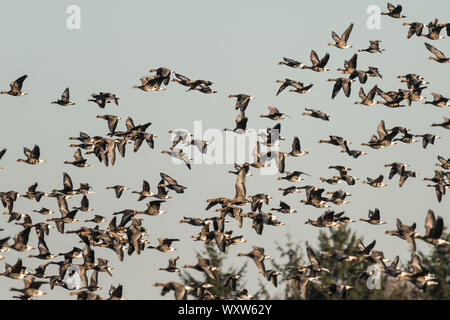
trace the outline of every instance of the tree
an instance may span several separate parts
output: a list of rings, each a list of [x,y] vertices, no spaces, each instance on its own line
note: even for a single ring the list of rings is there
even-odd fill
[[[180,272],[180,276],[184,284],[190,285],[196,287],[204,283],[208,283],[214,286],[208,289],[213,295],[222,298],[233,298],[232,294],[241,291],[243,287],[245,271],[247,263],[244,264],[241,268],[231,267],[226,270],[223,270],[223,262],[226,260],[227,254],[219,252],[215,247],[205,244],[204,252],[196,254],[210,260],[211,266],[219,268],[214,273],[216,280],[212,279],[202,272],[202,279],[197,278],[190,272],[184,271]],[[230,286],[224,287],[225,274],[232,274],[240,276],[237,282],[237,287],[234,293]],[[190,292],[191,296],[198,299],[195,290]]]

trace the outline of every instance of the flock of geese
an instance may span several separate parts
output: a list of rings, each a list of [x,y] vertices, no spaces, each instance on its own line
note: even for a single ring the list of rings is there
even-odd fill
[[[108,260],[95,255],[103,248],[112,250],[120,261],[125,260],[125,255],[140,254],[147,248],[166,253],[174,252],[178,239],[160,237],[156,244],[150,244],[143,221],[146,216],[156,216],[167,213],[162,208],[169,199],[183,193],[186,188],[174,178],[161,172],[161,180],[155,185],[156,193],[152,192],[149,181],[143,181],[141,190],[130,191],[138,196],[137,201],[148,201],[142,210],[126,209],[107,217],[96,215],[81,222],[79,211],[90,214],[89,197],[94,193],[89,183],[81,182],[76,189],[69,174],[63,173],[63,187],[47,192],[38,190],[38,182],[34,183],[23,193],[13,190],[0,192],[0,197],[9,222],[24,228],[16,235],[0,236],[0,260],[8,259],[8,251],[29,252],[27,259],[39,259],[45,262],[33,271],[29,270],[21,257],[13,265],[6,263],[1,276],[23,280],[24,288],[10,288],[17,293],[16,299],[29,299],[47,294],[41,289],[49,285],[50,291],[56,286],[66,289],[70,295],[89,300],[105,299],[95,292],[99,290],[98,273],[110,274],[113,269]],[[278,208],[268,208],[271,195],[260,193],[249,196],[246,189],[246,178],[252,175],[251,170],[260,169],[275,164],[281,176],[276,179],[299,183],[309,174],[298,170],[286,171],[285,157],[306,157],[310,152],[303,150],[298,136],[293,138],[291,150],[286,152],[271,150],[261,153],[261,145],[268,147],[278,146],[285,138],[280,135],[281,125],[278,123],[259,136],[253,154],[255,162],[238,164],[228,172],[236,175],[235,197],[218,196],[207,200],[206,211],[215,208],[216,215],[207,218],[183,217],[178,223],[187,224],[200,229],[191,239],[216,247],[221,252],[227,252],[228,248],[246,242],[243,236],[225,228],[231,217],[241,229],[245,220],[250,220],[252,227],[258,235],[262,235],[265,226],[281,226],[285,225],[270,210],[289,215],[298,212],[285,201],[280,201]],[[398,267],[399,258],[385,260],[383,252],[374,249],[376,240],[365,246],[360,239],[357,244],[359,255],[351,256],[342,250],[317,254],[308,246],[306,251],[310,265],[292,268],[291,273],[285,280],[292,281],[300,291],[303,298],[307,300],[309,283],[320,279],[322,273],[332,272],[320,266],[321,257],[331,257],[342,263],[354,263],[368,259],[378,264],[383,273],[393,278],[408,281],[420,289],[439,284],[438,280],[422,263],[416,251],[416,238],[434,246],[448,246],[449,242],[441,238],[444,226],[442,218],[429,209],[425,221],[425,233],[416,232],[416,223],[408,225],[397,219],[396,229],[385,232],[406,241],[414,253],[408,269]],[[89,166],[88,159],[92,153],[104,166],[115,165],[117,150],[124,159],[128,143],[133,145],[133,152],[137,152],[144,142],[153,150],[157,136],[148,131],[151,122],[136,125],[132,117],[126,118],[124,130],[117,130],[120,117],[108,114],[96,116],[107,121],[108,133],[104,136],[90,135],[81,131],[77,137],[68,137],[74,150],[73,161],[66,160],[65,164],[81,168]],[[366,93],[362,86],[358,94],[361,100],[354,103],[369,106],[382,104],[390,108],[404,107],[418,101],[441,108],[450,106],[449,99],[433,91],[433,100],[428,100],[421,94],[429,82],[416,73],[398,76],[407,87],[389,92],[375,86]],[[341,189],[327,192],[322,186],[307,185],[278,188],[283,196],[303,192],[306,196],[299,203],[327,210],[315,220],[308,219],[305,223],[318,228],[335,228],[354,221],[342,212],[331,209],[331,205],[345,205],[352,194]],[[162,288],[161,296],[173,290],[175,299],[187,299],[188,293],[199,299],[249,299],[253,297],[246,289],[236,290],[240,275],[226,274],[220,280],[233,291],[231,297],[215,296],[211,289],[213,285],[207,282],[201,283],[158,282],[153,285]],[[149,70],[153,75],[140,77],[141,84],[132,87],[148,92],[166,90],[171,81],[186,87],[186,92],[195,91],[205,94],[215,94],[212,81],[199,79],[195,80],[163,67]],[[363,146],[377,150],[401,143],[415,143],[421,137],[423,149],[442,137],[430,133],[413,133],[407,128],[399,126],[387,127],[385,121],[381,120],[374,135]],[[341,89],[346,97],[350,97],[352,83],[357,80],[364,85],[369,77],[384,78],[376,66],[361,71],[357,66],[356,52],[339,70],[344,76],[328,79],[333,85],[331,98],[335,99]],[[201,153],[206,153],[211,142],[195,139],[185,132],[170,130],[174,137],[171,146],[160,152],[183,162],[191,170],[191,160],[183,149],[195,146]],[[167,265],[158,270],[175,273],[188,268],[193,269],[216,281],[218,268],[203,256],[197,256],[188,264],[177,266],[179,256],[170,256]],[[434,176],[424,178],[435,191],[437,200],[441,201],[450,184],[450,160],[438,154],[438,161]],[[266,260],[274,259],[261,247],[255,245],[251,252],[237,254],[252,260],[262,276],[276,288],[281,271],[266,268]],[[435,40],[443,38],[440,33],[444,29],[450,37],[450,24],[439,24],[436,19],[426,25],[418,22],[404,23],[409,28],[407,38],[415,36]],[[55,214],[51,209],[37,207],[31,215],[15,211],[16,200],[23,198],[39,203],[44,196],[56,199],[60,216],[37,222],[39,215],[47,216]],[[79,237],[82,247],[75,246],[70,251],[57,254],[49,250],[46,240],[54,228],[60,234],[73,234]],[[311,66],[285,56],[279,64],[287,67],[322,72],[330,71],[326,66],[330,58],[329,52],[320,58],[314,49],[310,51]],[[236,99],[235,108],[238,112],[234,129],[223,129],[240,135],[248,132],[246,110],[253,97],[246,94],[229,94],[229,98]],[[351,168],[341,165],[330,165],[329,169],[338,173],[328,178],[320,177],[322,183],[328,185],[346,184],[355,185],[359,179],[351,175]],[[383,164],[389,169],[389,181],[398,175],[399,187],[419,175],[403,162]],[[328,140],[318,141],[336,146],[343,152],[354,158],[366,156],[367,152],[349,148],[352,142],[338,136],[330,135]],[[289,79],[276,81],[281,85],[275,95],[281,94],[285,89],[301,94],[309,93],[313,85]],[[102,110],[110,103],[119,105],[119,99],[114,93],[101,92],[90,95],[89,102],[95,102]],[[38,144],[31,148],[23,147],[25,158],[16,160],[29,165],[38,165],[44,162]],[[350,25],[340,37],[332,31],[333,43],[327,43],[339,49],[352,49],[349,40],[354,24]],[[352,283],[337,282],[321,288],[344,299]],[[10,90],[0,93],[18,97],[28,94],[22,90],[27,74],[10,83]],[[426,42],[424,47],[434,55],[428,58],[438,63],[449,63],[450,59],[435,47]],[[290,117],[273,106],[268,106],[269,112],[260,116],[277,122]],[[379,209],[369,210],[368,217],[358,220],[374,225],[384,225]],[[373,188],[386,187],[384,174],[380,173],[378,177],[369,177],[361,182]],[[305,109],[302,115],[330,122],[330,115],[316,109]],[[67,108],[75,105],[66,87],[60,99],[50,102]],[[395,19],[406,18],[401,14],[403,6],[388,4],[388,12],[381,13]],[[370,40],[370,46],[357,52],[378,54],[383,52],[379,40]],[[122,185],[106,186],[118,199],[131,188]],[[110,287],[108,299],[122,299],[122,285]],[[79,272],[82,284],[74,288],[65,279]],[[29,245],[29,235],[33,230],[38,238],[37,249]],[[444,122],[430,125],[450,130],[450,118],[445,118]],[[67,199],[81,197],[79,206],[69,206]],[[56,265],[57,273],[47,273],[47,267]],[[360,276],[367,279],[371,274],[365,273]],[[427,34],[422,33],[425,26],[429,29]],[[7,150],[0,151],[0,160]],[[249,204],[251,210],[243,210]]]

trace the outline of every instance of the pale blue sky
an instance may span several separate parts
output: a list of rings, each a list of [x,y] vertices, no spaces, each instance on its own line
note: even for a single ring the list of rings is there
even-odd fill
[[[204,211],[206,199],[221,196],[233,197],[235,176],[226,173],[231,165],[193,165],[191,172],[184,166],[175,166],[161,151],[169,146],[169,129],[184,128],[192,130],[194,121],[203,120],[203,129],[233,127],[235,118],[234,100],[226,98],[230,93],[246,93],[256,96],[247,109],[249,128],[264,128],[277,123],[257,116],[267,112],[267,105],[275,105],[293,118],[282,121],[282,135],[290,138],[280,148],[289,151],[293,136],[299,136],[304,149],[310,152],[309,156],[287,160],[287,170],[302,170],[312,175],[304,183],[324,187],[330,191],[340,188],[352,193],[351,204],[338,207],[354,220],[367,216],[368,209],[379,208],[387,226],[373,226],[359,222],[351,226],[368,241],[377,239],[377,248],[390,258],[399,253],[404,263],[409,257],[407,242],[385,235],[383,231],[394,228],[397,216],[406,224],[417,223],[419,232],[423,232],[426,211],[431,208],[448,223],[449,196],[438,204],[433,189],[427,187],[423,177],[432,176],[438,154],[449,158],[449,130],[429,126],[440,121],[449,111],[415,102],[411,107],[393,110],[380,105],[373,107],[353,105],[358,99],[359,83],[354,83],[350,100],[341,94],[331,101],[332,83],[325,82],[328,78],[340,76],[336,69],[358,49],[367,47],[370,40],[382,40],[383,54],[359,53],[358,67],[378,66],[384,78],[370,78],[364,86],[366,92],[376,84],[385,91],[404,88],[395,76],[408,73],[419,73],[431,82],[423,93],[430,100],[432,91],[449,96],[446,74],[450,66],[429,61],[423,38],[406,39],[407,29],[400,23],[416,21],[426,23],[435,18],[449,23],[450,2],[401,1],[406,19],[398,20],[382,16],[380,31],[366,28],[366,7],[375,4],[386,10],[384,1],[329,1],[165,1],[137,1],[125,2],[97,1],[22,1],[6,2],[0,13],[3,46],[0,52],[0,87],[5,91],[11,81],[24,74],[30,75],[24,84],[25,97],[0,96],[0,106],[3,112],[0,122],[1,147],[9,150],[0,162],[0,191],[24,191],[37,180],[40,190],[48,191],[61,187],[63,171],[68,172],[77,186],[79,182],[91,182],[96,194],[89,197],[94,213],[111,218],[113,212],[128,208],[141,210],[146,205],[129,192],[119,199],[104,187],[120,183],[139,191],[143,178],[149,181],[153,190],[160,179],[159,172],[165,172],[187,187],[185,194],[179,194],[165,204],[166,215],[144,218],[153,244],[158,237],[179,237],[182,241],[175,244],[180,265],[195,263],[195,250],[202,250],[202,245],[191,241],[190,236],[199,232],[199,228],[177,222],[183,216],[209,217],[213,213]],[[115,166],[106,167],[90,156],[91,167],[82,169],[63,165],[64,160],[71,160],[74,149],[68,148],[68,137],[83,131],[92,135],[104,135],[108,132],[105,120],[94,118],[98,114],[113,114],[125,117],[130,116],[138,123],[152,122],[149,131],[159,136],[152,151],[145,144],[135,155],[129,147],[126,159],[118,158]],[[300,212],[292,215],[277,214],[286,226],[265,228],[262,236],[257,236],[248,220],[240,230],[233,221],[226,226],[237,235],[243,234],[249,242],[229,249],[228,265],[243,265],[247,260],[235,257],[237,253],[250,251],[251,245],[264,246],[268,255],[277,256],[274,240],[282,240],[288,231],[299,241],[315,243],[319,229],[303,224],[308,218],[314,219],[324,211],[301,205],[304,194],[282,198],[276,188],[292,184],[276,181],[276,176],[261,176],[254,170],[254,176],[247,179],[247,194],[269,193],[274,197],[269,206],[276,206],[281,198]],[[140,255],[127,256],[121,264],[111,250],[95,248],[96,256],[108,258],[113,268],[113,278],[100,274],[100,285],[107,289],[112,284],[124,284],[124,297],[130,299],[160,299],[160,289],[152,287],[153,282],[179,280],[176,275],[157,270],[173,255],[147,250]],[[390,172],[382,165],[395,161],[406,162],[421,175],[417,178],[408,180],[402,189],[398,188],[398,177],[388,182],[388,187],[376,190],[364,184],[331,186],[319,182],[319,176],[330,177],[337,172],[326,169],[331,164],[341,164],[353,168],[352,174],[362,179]],[[180,85],[171,83],[166,91],[147,93],[132,88],[148,70],[162,65],[194,79],[210,79],[218,93],[213,95],[185,91]],[[410,128],[412,133],[433,133],[444,137],[425,150],[418,144],[402,144],[379,151],[359,146],[369,140],[383,118],[388,128],[400,125]],[[310,49],[315,49],[321,58],[327,51],[331,56],[328,66],[332,71],[324,73],[293,69],[277,65],[284,55],[309,64]],[[331,134],[339,135],[354,142],[351,147],[369,152],[368,156],[355,160],[339,152],[339,148],[316,143]],[[314,84],[312,92],[305,95],[284,92],[276,98],[276,79],[288,78]],[[46,241],[52,252],[66,252],[79,242],[77,236],[60,234],[54,231]],[[42,158],[49,162],[36,167],[17,163],[24,146],[31,147],[40,144]],[[331,39],[331,30],[341,34],[352,21],[355,25],[349,41],[353,49],[340,50],[326,45]],[[99,91],[114,92],[120,99],[119,107],[110,104],[103,111],[87,100],[90,94]],[[49,198],[38,203],[21,198],[16,202],[15,211],[27,213],[41,205],[57,211],[56,200]],[[71,3],[81,7],[81,30],[66,29],[66,9]],[[49,103],[60,96],[65,87],[70,87],[72,100],[77,104],[72,108],[63,108]],[[332,115],[330,122],[300,116],[306,107],[314,107]],[[257,289],[257,279],[264,280],[253,264],[249,262],[247,287],[252,295]],[[22,287],[22,282],[0,278],[0,298],[11,298],[10,287]],[[0,216],[0,226],[6,230],[0,233],[0,238],[17,233],[22,227],[6,224],[7,216]],[[28,254],[7,252],[0,268]],[[67,292],[59,288],[52,291],[44,285],[49,298],[68,298]],[[430,42],[445,53],[450,54],[448,39]],[[25,264],[31,271],[43,261],[25,259]],[[29,240],[32,246],[38,245],[34,230]],[[47,218],[31,213],[34,223]],[[420,241],[418,248],[426,251],[430,247]],[[80,197],[75,197],[68,205],[78,205]],[[124,129],[124,122],[119,122],[118,130]],[[78,213],[84,219],[92,214]],[[53,265],[48,272],[57,273]]]

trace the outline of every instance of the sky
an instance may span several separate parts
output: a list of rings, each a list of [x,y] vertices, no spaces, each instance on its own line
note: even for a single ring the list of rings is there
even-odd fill
[[[154,282],[180,281],[177,275],[159,271],[172,256],[180,255],[179,265],[196,263],[195,254],[203,249],[203,245],[189,238],[201,229],[177,222],[183,217],[212,217],[214,212],[205,211],[206,199],[222,196],[233,197],[236,176],[226,173],[233,168],[231,164],[195,164],[190,171],[183,165],[175,165],[162,151],[171,145],[169,130],[183,128],[193,131],[195,121],[201,121],[203,130],[233,128],[237,113],[234,109],[235,100],[227,98],[229,94],[245,93],[254,96],[247,110],[248,128],[261,129],[274,126],[277,122],[258,117],[267,112],[267,106],[274,105],[291,117],[281,121],[281,134],[288,139],[281,144],[281,151],[290,151],[293,136],[298,136],[309,155],[286,160],[287,171],[300,170],[312,175],[296,185],[311,184],[332,191],[340,188],[351,193],[350,204],[332,207],[355,220],[366,217],[369,209],[379,208],[387,226],[373,226],[359,221],[350,225],[367,242],[377,239],[377,246],[389,259],[399,255],[403,264],[408,261],[410,253],[406,242],[384,234],[385,230],[394,229],[396,217],[409,225],[416,221],[418,232],[424,232],[425,213],[430,208],[448,224],[450,199],[446,195],[439,204],[433,190],[422,177],[433,177],[438,155],[449,158],[450,138],[448,130],[429,126],[449,115],[447,110],[416,102],[410,107],[391,109],[381,105],[369,107],[353,104],[358,100],[359,82],[353,83],[351,97],[346,98],[341,91],[335,99],[331,99],[332,84],[327,79],[341,76],[337,69],[359,49],[368,47],[370,40],[381,40],[382,54],[359,53],[358,69],[377,66],[384,78],[370,78],[364,86],[366,92],[375,85],[386,91],[404,88],[395,76],[410,73],[420,74],[430,83],[422,95],[431,100],[431,91],[449,96],[446,74],[449,66],[428,60],[430,54],[422,44],[426,41],[450,55],[448,39],[435,41],[415,37],[406,39],[408,28],[402,22],[428,22],[435,18],[449,23],[450,2],[401,1],[406,20],[381,16],[380,29],[369,29],[366,24],[369,5],[376,5],[386,12],[384,1],[329,1],[174,1],[135,1],[129,2],[52,0],[35,2],[23,1],[8,2],[0,13],[3,46],[0,52],[0,86],[3,91],[9,89],[9,83],[24,74],[28,75],[23,88],[29,95],[22,97],[0,96],[0,147],[9,149],[0,162],[0,191],[24,191],[37,180],[39,190],[48,191],[62,187],[63,172],[68,172],[76,186],[81,182],[89,182],[96,193],[89,198],[93,213],[77,213],[83,220],[99,214],[111,219],[112,213],[129,208],[143,211],[146,201],[139,202],[131,190],[140,190],[143,179],[149,181],[153,192],[160,179],[159,172],[165,172],[187,188],[184,194],[176,194],[161,207],[167,214],[155,217],[145,216],[144,225],[148,230],[150,243],[155,245],[158,237],[179,238],[174,254],[147,249],[140,255],[126,256],[122,264],[111,250],[95,248],[96,257],[105,257],[114,268],[112,277],[100,273],[101,296],[106,296],[110,285],[123,284],[125,299],[173,299],[172,293],[161,298],[160,289],[152,286]],[[240,230],[233,220],[226,225],[236,235],[243,235],[248,242],[229,248],[225,266],[240,266],[249,261],[246,288],[253,294],[258,290],[258,280],[265,281],[252,262],[235,255],[250,251],[252,245],[264,246],[267,254],[277,257],[275,241],[284,242],[288,232],[298,241],[315,245],[319,229],[303,223],[308,219],[316,219],[324,210],[302,205],[305,194],[282,197],[277,189],[294,184],[276,180],[280,175],[261,175],[253,168],[253,176],[247,178],[247,194],[267,193],[273,196],[268,208],[274,207],[283,199],[299,212],[291,215],[276,214],[287,225],[280,227],[265,226],[262,236],[256,235],[248,219]],[[62,163],[71,159],[75,149],[69,147],[69,136],[77,136],[80,131],[105,136],[108,131],[106,121],[95,117],[100,114],[114,114],[123,118],[132,117],[137,125],[152,121],[148,131],[158,136],[154,151],[145,145],[135,154],[129,146],[125,158],[118,157],[115,165],[106,167],[87,154],[89,168],[77,168]],[[218,93],[209,95],[187,91],[172,81],[164,92],[145,92],[132,88],[151,68],[166,67],[190,78],[211,80]],[[434,133],[443,138],[424,150],[419,143],[398,145],[380,150],[359,146],[369,140],[382,119],[387,127],[406,126],[413,133]],[[375,189],[360,182],[367,177],[388,176],[389,170],[383,165],[396,161],[406,163],[420,175],[399,188],[397,177],[387,182],[388,187]],[[315,49],[320,57],[330,52],[329,72],[318,73],[278,65],[284,56],[309,64],[310,49]],[[329,165],[344,165],[352,168],[351,174],[361,179],[355,186],[323,184],[318,178],[335,176],[335,171],[327,169]],[[60,234],[53,229],[46,241],[51,253],[67,252],[74,246],[82,247],[77,236]],[[369,153],[366,157],[354,159],[339,151],[339,147],[316,143],[329,135],[339,135],[353,142],[352,147]],[[34,222],[44,221],[47,217],[32,213],[33,209],[44,207],[57,211],[56,199],[44,198],[40,203],[20,198],[15,204],[15,211],[30,214]],[[312,92],[302,95],[285,91],[276,96],[279,85],[274,81],[285,78],[313,84]],[[15,162],[23,155],[23,146],[30,147],[38,143],[46,163],[35,166]],[[343,50],[327,46],[333,29],[339,36],[351,23],[355,23],[349,41],[353,48]],[[109,103],[104,110],[88,100],[90,93],[113,92],[120,98],[119,107]],[[68,29],[66,22],[70,15],[66,11],[70,5],[77,5],[81,11],[80,29]],[[22,287],[22,282],[0,277],[0,299],[11,299],[10,287]],[[7,223],[7,216],[0,215],[0,238],[16,235],[22,227]],[[306,108],[315,108],[332,115],[329,122],[299,115]],[[50,102],[59,98],[65,87],[69,87],[74,107],[61,107]],[[65,289],[44,287],[48,299],[70,299]],[[9,251],[0,263],[0,268],[30,254]],[[118,200],[106,186],[120,184],[132,188]],[[44,261],[26,258],[24,263],[31,272]],[[431,249],[428,244],[419,241],[418,249],[424,251]],[[79,206],[79,196],[69,200],[69,206]],[[30,236],[30,245],[38,246],[34,230]],[[49,266],[48,273],[57,273],[56,266]],[[272,294],[281,293],[268,283]],[[71,230],[80,227],[79,223],[65,228]],[[118,131],[125,128],[123,119],[118,126]]]

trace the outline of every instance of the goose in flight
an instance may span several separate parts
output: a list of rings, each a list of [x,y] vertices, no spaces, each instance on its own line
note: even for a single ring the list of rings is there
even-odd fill
[[[442,127],[446,129],[450,129],[450,118],[444,117],[444,122],[440,123],[434,123],[430,126],[438,126]]]
[[[236,101],[235,110],[241,109],[240,110],[241,112],[245,112],[246,108],[247,108],[250,101],[251,100],[255,98],[246,94],[231,94],[227,97],[231,98],[235,98],[237,99]]]
[[[399,92],[395,92],[391,95],[385,92],[379,88],[377,88],[377,94],[385,100],[384,102],[380,101],[375,102],[378,104],[383,104],[386,106],[392,108],[403,107],[406,105],[401,105],[401,103],[404,99],[404,96],[401,91]]]
[[[141,84],[140,86],[134,84],[132,88],[136,88],[140,89],[144,91],[156,91],[167,90],[163,87],[161,87],[162,81],[163,80],[159,77],[155,76],[144,76],[140,78]]]
[[[187,298],[187,293],[194,290],[194,288],[177,282],[160,283],[158,282],[153,285],[155,287],[162,287],[161,295],[163,296],[170,291],[174,291],[174,296],[176,300],[186,300]]]
[[[75,105],[75,103],[70,101],[69,88],[66,88],[62,94],[61,99],[54,101],[50,102],[53,104],[57,104],[63,106],[68,106]]]
[[[380,49],[379,46],[380,42],[381,44],[381,40],[369,40],[370,44],[368,48],[364,49],[359,49],[358,52],[362,52],[377,53],[381,53],[386,50],[384,49]]]
[[[234,129],[225,128],[224,131],[232,131],[237,134],[245,134],[251,131],[247,129],[248,116],[247,118],[244,112],[240,112],[238,116],[235,121],[236,125]]]
[[[77,167],[87,167],[91,165],[87,164],[87,158],[86,160],[83,156],[80,148],[78,148],[74,154],[73,157],[74,157],[74,161],[64,161],[64,164],[68,164],[73,165]]]
[[[424,104],[431,104],[437,107],[445,107],[450,106],[449,99],[450,101],[450,99],[443,96],[437,93],[433,92],[432,91],[433,101],[424,101]]]
[[[270,256],[265,255],[265,251],[264,248],[256,246],[252,246],[253,250],[248,253],[238,253],[238,256],[245,256],[250,258],[253,260],[259,271],[263,276],[266,276],[266,271],[264,263],[264,260],[269,260],[274,259]]]
[[[327,210],[315,220],[316,221],[309,219],[305,222],[305,224],[309,224],[313,226],[321,228],[324,227],[331,228],[336,227],[340,227],[341,225],[340,221],[335,221],[334,217],[336,213],[332,210]]]
[[[303,68],[304,66],[305,65],[296,60],[284,57],[283,56],[283,60],[285,60],[278,63],[280,65],[285,65],[292,68]]]
[[[187,154],[183,153],[182,149],[174,148],[170,148],[170,151],[166,150],[162,150],[161,153],[170,155],[170,156],[182,161],[182,162],[186,163],[185,164],[190,171],[191,169],[190,159]]]
[[[46,160],[44,160],[40,159],[40,149],[38,145],[34,145],[33,149],[31,150],[26,147],[24,147],[24,153],[27,159],[17,159],[17,162],[21,162],[26,163],[33,165],[40,164],[46,162]]]
[[[176,266],[176,262],[179,258],[179,256],[177,256],[169,259],[169,263],[168,267],[164,268],[159,268],[159,270],[161,270],[169,272],[180,272],[180,268],[179,270]]]
[[[220,269],[214,266],[213,266],[210,260],[202,257],[198,255],[196,260],[198,260],[196,265],[184,265],[183,268],[190,268],[204,273],[211,279],[216,280],[216,276],[213,271],[217,271]]]
[[[279,120],[286,119],[286,117],[287,117],[291,118],[289,116],[285,114],[280,112],[276,107],[272,106],[268,106],[269,112],[269,114],[265,115],[261,114],[260,117],[265,118],[269,118],[269,119],[278,121]]]
[[[402,223],[400,219],[397,218],[396,223],[397,230],[389,230],[385,231],[385,233],[393,236],[396,236],[408,242],[412,250],[415,251],[416,249],[415,237],[415,233],[416,223],[414,223],[410,226],[407,225]]]
[[[424,24],[419,22],[415,22],[409,23],[406,22],[402,24],[405,26],[409,26],[407,37],[409,39],[414,35],[418,36],[419,38],[422,34],[423,28],[424,28]]]
[[[436,166],[440,167],[444,168],[442,169],[450,170],[450,157],[449,159],[445,159],[445,158],[439,155],[437,156],[439,163],[437,163]]]
[[[355,53],[349,60],[345,60],[344,63],[344,68],[338,68],[337,71],[341,71],[344,74],[351,74],[355,71],[357,70],[357,59],[358,55]]]
[[[362,104],[368,106],[376,105],[377,103],[378,102],[374,101],[375,95],[377,94],[377,90],[378,88],[376,84],[368,93],[367,96],[365,93],[363,87],[361,87],[359,92],[359,96],[361,99],[361,101],[357,101],[353,104]]]
[[[427,59],[432,60],[441,63],[450,63],[450,58],[445,56],[443,53],[433,46],[425,42],[425,46],[429,51],[435,55],[435,57],[431,56]]]
[[[330,57],[329,53],[326,53],[322,59],[319,59],[318,55],[317,55],[316,51],[312,50],[311,49],[310,57],[310,61],[311,59],[312,66],[305,66],[307,65],[302,66],[302,69],[308,69],[316,72],[320,72],[329,71],[330,69],[324,67],[326,66],[328,62]]]
[[[328,46],[334,46],[341,49],[348,48],[352,48],[352,46],[348,45],[347,42],[354,25],[352,22],[347,29],[344,32],[340,38],[333,30],[332,33],[332,37],[335,42],[336,43],[328,43]]]
[[[369,209],[368,218],[369,219],[361,218],[360,217],[360,221],[368,222],[369,223],[375,225],[380,225],[388,223],[380,220],[380,210],[377,208],[376,207],[373,211]]]
[[[342,88],[346,97],[349,97],[351,92],[351,83],[355,81],[354,79],[339,77],[341,78],[332,78],[327,80],[327,81],[332,82],[334,81],[335,83],[333,87],[332,96],[333,100]]]
[[[14,291],[22,293],[25,297],[29,298],[38,296],[42,296],[46,295],[46,293],[40,290],[39,290],[42,285],[47,283],[49,282],[41,281],[35,281],[35,277],[32,275],[28,275],[23,278],[23,279],[25,287],[23,289],[11,288],[10,291]]]
[[[129,190],[129,188],[121,185],[116,185],[114,186],[107,186],[106,189],[108,190],[112,189],[115,190],[115,194],[117,199],[119,199],[125,190]]]
[[[156,77],[160,79],[161,83],[162,83],[167,86],[168,85],[170,81],[170,77],[173,72],[174,74],[174,72],[168,69],[163,67],[158,67],[160,68],[154,68],[148,71],[151,72],[156,72]]]
[[[388,12],[381,12],[381,15],[387,15],[393,18],[405,18],[407,17],[401,14],[403,7],[402,9],[402,5],[398,4],[400,5],[394,6],[393,4],[389,3],[387,3],[387,6]]]
[[[153,246],[149,246],[146,248],[152,249],[156,249],[162,252],[170,252],[176,250],[176,248],[172,247],[171,246],[172,243],[176,241],[181,241],[178,239],[159,238],[158,237],[159,245],[155,247]]]
[[[449,241],[440,238],[442,235],[444,226],[443,222],[443,218],[439,216],[436,220],[433,210],[428,210],[426,217],[425,224],[426,230],[424,236],[415,232],[414,237],[422,240],[428,243],[438,246],[445,246],[450,244]]]
[[[382,182],[384,178],[385,177],[381,174],[376,178],[374,179],[367,177],[367,181],[363,181],[364,184],[368,184],[372,186],[373,187],[384,187],[388,185],[383,183]]]
[[[422,146],[425,150],[427,148],[428,144],[430,144],[434,145],[435,141],[442,138],[439,136],[438,136],[431,134],[417,134],[413,136],[416,137],[422,137]]]
[[[171,190],[175,191],[177,193],[184,193],[184,189],[187,189],[187,187],[181,185],[173,178],[166,174],[161,172],[160,175],[163,180],[167,182],[167,184],[164,184],[164,187]]]
[[[271,210],[278,211],[278,212],[287,214],[290,213],[296,213],[297,211],[298,210],[291,209],[291,207],[286,203],[282,201],[280,201],[279,206],[281,208],[271,208]]]
[[[299,138],[296,135],[293,140],[292,147],[291,151],[285,155],[288,155],[294,157],[298,157],[306,155],[310,154],[309,153],[308,151],[303,151],[302,152]]]
[[[21,96],[28,95],[26,94],[28,93],[20,91],[22,90],[22,88],[24,80],[28,77],[27,75],[23,75],[14,81],[10,83],[10,90],[8,91],[1,91],[0,94],[8,94],[14,96]]]
[[[391,168],[389,174],[389,180],[393,178],[396,174],[399,174],[401,177],[405,170],[408,166],[407,164],[399,162],[394,162],[392,163],[387,164],[383,165],[386,167],[390,167]]]
[[[111,102],[112,101],[114,102],[117,107],[118,105],[118,100],[121,98],[116,97],[116,95],[111,93],[105,92],[101,92],[98,94],[94,94],[96,93],[91,94],[92,99],[88,99],[88,102],[94,102],[101,108],[105,108],[106,104]]]
[[[305,108],[305,111],[307,112],[304,112],[300,115],[310,116],[314,118],[317,118],[325,121],[329,121],[331,115],[325,113],[317,109],[311,109]]]

